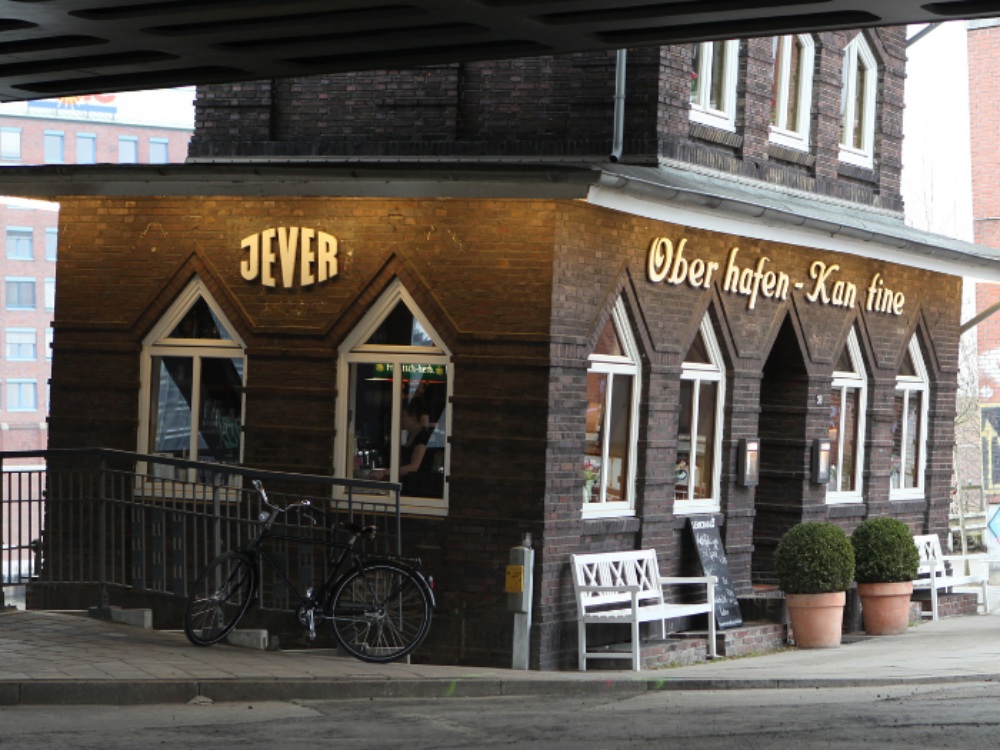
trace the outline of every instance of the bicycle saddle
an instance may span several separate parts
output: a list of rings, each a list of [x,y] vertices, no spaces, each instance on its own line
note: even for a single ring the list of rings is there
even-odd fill
[[[347,530],[354,535],[363,536],[370,539],[374,537],[377,531],[376,527],[371,525],[363,526],[350,522],[341,522],[341,527]]]

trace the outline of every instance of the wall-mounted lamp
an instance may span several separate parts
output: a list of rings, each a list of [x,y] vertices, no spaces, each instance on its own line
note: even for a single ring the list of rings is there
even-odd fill
[[[831,441],[828,439],[814,439],[812,446],[811,468],[812,482],[816,484],[828,484],[830,477]]]
[[[745,438],[740,440],[739,445],[737,467],[737,484],[745,487],[756,486],[759,482],[759,458],[760,442],[759,438]]]

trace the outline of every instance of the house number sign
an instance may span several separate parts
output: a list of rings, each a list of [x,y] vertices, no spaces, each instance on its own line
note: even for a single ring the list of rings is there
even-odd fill
[[[786,300],[790,289],[805,290],[804,296],[808,302],[853,309],[860,303],[869,311],[901,316],[905,303],[905,294],[888,288],[881,273],[874,273],[859,299],[859,288],[855,283],[841,278],[841,266],[816,259],[809,265],[807,282],[794,279],[787,273],[770,267],[771,260],[763,255],[746,265],[741,265],[738,246],[731,248],[724,271],[720,263],[691,256],[685,257],[687,238],[682,238],[676,245],[668,237],[656,237],[649,247],[647,273],[652,283],[685,284],[697,288],[709,288],[717,273],[722,273],[723,291],[746,297],[748,309],[754,309],[760,298]]]
[[[294,287],[297,278],[299,286],[307,286],[327,281],[338,275],[338,243],[336,238],[328,233],[305,227],[276,227],[245,237],[241,243],[241,248],[245,253],[240,264],[241,276],[248,281],[260,280],[261,285],[268,287],[282,286],[286,288]]]

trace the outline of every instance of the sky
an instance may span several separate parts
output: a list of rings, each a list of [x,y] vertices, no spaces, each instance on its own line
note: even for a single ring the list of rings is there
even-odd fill
[[[971,182],[971,153],[969,123],[968,62],[965,21],[942,24],[908,48],[907,74],[905,94],[902,191],[906,207],[906,222],[914,227],[972,242],[973,237]],[[911,35],[925,27],[915,26],[910,29]]]

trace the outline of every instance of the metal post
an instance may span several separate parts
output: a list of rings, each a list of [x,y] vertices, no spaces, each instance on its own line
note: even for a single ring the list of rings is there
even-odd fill
[[[213,559],[222,554],[221,525],[221,510],[220,487],[222,479],[220,472],[213,472],[213,533],[214,538]]]
[[[525,533],[522,546],[511,548],[510,553],[510,564],[507,569],[506,582],[506,590],[508,594],[508,608],[514,611],[514,625],[512,659],[512,669],[528,670],[530,661],[530,629],[532,617],[533,583],[533,567],[534,551],[531,546],[532,542],[530,533]]]
[[[103,457],[100,462],[98,490],[98,566],[99,570],[98,579],[98,598],[96,610],[97,615],[103,617],[110,617],[109,598],[107,582],[107,491],[107,462]]]
[[[0,457],[0,482],[2,482],[2,488],[0,488],[0,610],[5,609],[5,600],[4,596],[5,590],[3,578],[5,573],[9,571],[10,565],[5,563],[5,560],[9,559],[9,555],[4,555],[2,551],[5,546],[13,546],[4,544],[4,513],[5,507],[9,502],[9,493],[7,489],[7,476],[4,470],[2,457]]]

